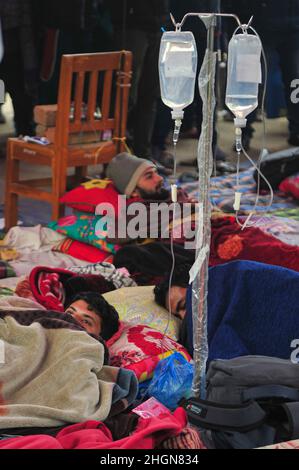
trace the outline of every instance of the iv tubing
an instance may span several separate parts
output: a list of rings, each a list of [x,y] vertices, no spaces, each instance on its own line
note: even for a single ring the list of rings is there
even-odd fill
[[[172,280],[175,267],[175,257],[174,250],[173,233],[175,222],[175,211],[177,202],[176,197],[175,197],[173,201],[174,207],[173,214],[173,218],[172,229],[170,239],[170,244],[172,259],[172,265],[169,279],[168,292],[168,318],[166,326],[163,334],[163,338],[166,334],[169,326],[171,315],[172,315],[171,310],[171,306],[170,301],[171,297],[170,292],[172,285]],[[176,143],[178,142],[174,142],[174,167],[173,176],[175,182],[176,174]],[[173,195],[173,186],[177,187],[175,186],[177,185],[172,185],[172,197]],[[180,123],[181,125],[181,120]]]
[[[237,127],[236,130],[236,150],[242,151],[243,153],[257,171],[257,190],[255,202],[254,206],[252,210],[248,216],[243,225],[239,219],[239,214],[237,210],[236,214],[236,221],[243,229],[247,226],[253,226],[257,224],[260,219],[256,221],[249,224],[249,220],[253,214],[257,207],[260,195],[260,178],[262,177],[266,183],[269,188],[270,192],[270,201],[266,209],[267,212],[272,205],[273,199],[273,190],[269,182],[260,171],[260,167],[266,145],[266,136],[265,113],[265,99],[268,77],[268,70],[266,57],[262,42],[261,43],[262,51],[262,55],[264,62],[265,72],[264,70],[265,77],[263,89],[262,100],[261,106],[263,127],[262,140],[262,148],[260,152],[259,157],[256,163],[253,161],[245,150],[242,144],[242,139],[239,138],[239,134],[237,138]],[[237,27],[233,34],[233,36],[240,27],[244,30],[251,29],[260,40],[260,37],[256,30],[250,25],[251,21],[249,21],[248,25],[242,25]],[[237,172],[237,188],[239,185],[239,161],[238,159]],[[238,158],[239,160],[239,153]]]

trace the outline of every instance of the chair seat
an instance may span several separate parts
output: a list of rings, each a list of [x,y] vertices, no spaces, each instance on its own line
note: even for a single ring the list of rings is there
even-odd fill
[[[49,166],[54,155],[54,145],[52,144],[45,146],[37,144],[26,142],[20,139],[16,138],[9,138],[8,143],[10,144],[11,148],[10,158],[17,160],[23,160],[30,163],[34,164],[45,165]]]
[[[116,144],[112,141],[106,141],[89,144],[81,144],[69,145],[67,148],[67,166],[71,167],[92,165],[109,162],[117,152]],[[31,143],[15,138],[11,138],[9,139],[13,146],[12,158],[18,160],[22,160],[30,163],[42,165],[49,165],[50,161],[54,156],[55,152],[55,144],[51,144],[44,146],[39,144]]]

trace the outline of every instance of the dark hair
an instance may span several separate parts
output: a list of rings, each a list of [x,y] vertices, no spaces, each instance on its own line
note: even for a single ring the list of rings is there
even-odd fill
[[[175,268],[171,282],[171,286],[188,287],[189,281],[189,276],[190,264],[181,264]],[[155,286],[154,290],[154,294],[156,303],[166,308],[166,296],[168,292],[169,288],[170,273],[167,273],[164,280]]]
[[[108,303],[102,295],[96,292],[81,292],[72,299],[72,303],[78,300],[82,300],[87,303],[89,308],[91,309],[101,318],[102,322],[101,334],[100,335],[104,340],[108,340],[118,331],[119,325],[119,316],[117,312],[113,306]]]

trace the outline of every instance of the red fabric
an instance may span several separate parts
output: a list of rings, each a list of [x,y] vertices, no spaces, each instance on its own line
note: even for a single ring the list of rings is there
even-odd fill
[[[287,178],[282,181],[279,186],[279,190],[292,195],[295,199],[299,199],[299,173],[298,173]]]
[[[113,441],[110,430],[104,424],[97,421],[88,421],[69,426],[60,431],[55,438],[45,435],[35,435],[23,437],[12,438],[0,441],[0,449],[152,449],[156,447],[164,440],[179,434],[187,424],[186,411],[182,408],[177,408],[172,415],[168,414],[148,419],[139,419],[136,431],[131,435],[120,440]]]
[[[113,254],[109,253],[91,245],[78,241],[67,238],[54,247],[52,250],[64,253],[69,255],[75,258],[86,261],[92,263],[107,261],[108,262],[113,263]]]
[[[0,441],[0,449],[64,449],[56,438],[48,435],[30,435],[28,436],[11,438]]]
[[[82,184],[74,189],[68,192],[61,197],[60,202],[78,211],[94,213],[97,205],[101,203],[110,203],[113,207],[116,214],[118,213],[118,205],[120,193],[117,190],[111,180],[107,179],[106,180],[94,179]],[[132,198],[126,201],[128,204],[136,199]]]
[[[48,310],[53,310],[61,312],[64,312],[64,308],[63,304],[64,298],[64,289],[61,280],[62,275],[69,279],[77,274],[61,268],[51,268],[43,266],[37,266],[30,271],[29,280],[30,288],[35,299]]]
[[[152,376],[157,365],[161,360],[177,351],[188,361],[192,360],[186,349],[181,345],[159,331],[145,325],[133,325],[129,323],[121,322],[120,327],[116,334],[106,343],[109,350],[110,358],[110,365],[125,368],[134,371],[139,382],[149,379]]]
[[[211,245],[209,265],[214,266],[233,260],[249,260],[269,264],[276,265],[299,271],[299,247],[289,245],[265,233],[260,228],[250,227],[242,230],[233,217],[225,217],[212,220],[212,226]]]

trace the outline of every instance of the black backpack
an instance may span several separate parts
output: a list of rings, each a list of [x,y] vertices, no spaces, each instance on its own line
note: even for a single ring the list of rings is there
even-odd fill
[[[295,147],[297,148],[292,148],[270,154],[269,154],[262,160],[260,168],[261,172],[267,179],[271,185],[273,190],[277,190],[281,182],[286,178],[290,176],[299,172],[299,147]],[[269,190],[268,186],[262,177],[260,180],[260,189]],[[256,182],[257,182],[258,174],[256,169],[253,175]]]
[[[204,434],[206,429],[216,448],[250,448],[268,445],[288,440],[299,438],[299,365],[287,360],[264,356],[245,356],[227,360],[215,360],[210,363],[207,375],[207,393],[206,400],[195,398],[184,400],[180,403],[186,410],[190,422],[201,429]]]

